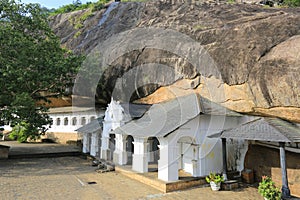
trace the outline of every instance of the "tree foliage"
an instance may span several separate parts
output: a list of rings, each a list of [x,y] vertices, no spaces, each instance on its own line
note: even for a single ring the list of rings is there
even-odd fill
[[[2,0],[0,3],[0,82],[1,89],[0,96],[0,125],[7,121],[11,121],[13,125],[22,123],[29,124],[31,129],[35,129],[41,132],[45,132],[43,125],[51,123],[46,111],[45,105],[37,105],[36,102],[45,98],[45,94],[59,95],[64,93],[65,89],[71,86],[75,74],[82,61],[82,57],[74,55],[73,53],[65,49],[61,48],[59,39],[53,32],[49,26],[46,13],[38,4],[25,4],[11,0]]]

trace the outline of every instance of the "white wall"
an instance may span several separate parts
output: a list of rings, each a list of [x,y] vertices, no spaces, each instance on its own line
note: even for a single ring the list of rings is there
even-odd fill
[[[228,128],[236,127],[240,123],[240,119],[237,117],[215,116],[204,115],[200,115],[178,129],[168,136],[169,145],[177,146],[179,150],[177,156],[177,160],[180,168],[189,173],[193,174],[192,160],[200,160],[199,164],[200,164],[197,175],[201,176],[205,176],[212,172],[222,172],[223,167],[222,158],[222,146],[221,139],[215,138],[208,138],[209,135],[214,134]],[[190,146],[188,141],[182,144],[182,149],[184,149],[183,161],[181,158],[180,146],[183,138],[188,137],[193,138],[193,144],[198,144],[198,146]],[[196,157],[193,153],[197,152]],[[196,150],[193,148],[198,148]]]
[[[50,113],[49,115],[53,122],[53,123],[47,132],[61,132],[76,133],[76,131],[75,130],[89,123],[94,119],[96,119],[100,115],[104,113],[101,113],[97,115],[95,112],[89,111],[83,111],[85,112],[71,113]],[[66,118],[68,119],[68,123],[66,126],[64,123],[64,119]],[[73,123],[73,118],[77,119],[76,120],[76,124],[74,126]],[[57,121],[59,117],[60,121],[60,125],[57,125]]]

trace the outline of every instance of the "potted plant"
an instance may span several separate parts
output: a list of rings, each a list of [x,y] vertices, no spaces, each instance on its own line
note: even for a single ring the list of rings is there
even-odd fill
[[[213,191],[217,191],[220,190],[221,184],[223,181],[224,183],[224,177],[221,175],[214,173],[211,172],[206,178],[206,180],[209,184],[210,183],[211,188]]]
[[[280,200],[281,198],[281,193],[279,189],[275,186],[275,184],[270,177],[266,176],[264,176],[263,175],[262,180],[259,184],[258,191],[264,198],[266,200]]]

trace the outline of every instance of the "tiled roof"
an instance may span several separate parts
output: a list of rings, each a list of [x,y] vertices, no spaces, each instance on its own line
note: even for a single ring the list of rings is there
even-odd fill
[[[102,133],[103,123],[103,118],[98,118],[94,120],[93,120],[89,123],[76,130],[77,132],[84,133],[92,133],[97,131],[101,131]]]
[[[199,103],[199,97],[195,94],[177,98],[173,100],[157,104],[152,105],[148,111],[144,114],[142,118],[134,120],[115,130],[115,133],[119,134],[123,134],[136,136],[144,138],[149,137],[153,137],[164,136],[172,132],[195,117],[200,114],[201,110]]]
[[[50,108],[48,112],[49,114],[62,113],[67,113],[78,112],[82,112],[91,111],[95,109],[96,108],[90,107],[81,107],[70,106],[66,107],[62,107]]]
[[[210,137],[230,138],[235,139],[239,139],[254,140],[260,141],[283,142],[296,142],[294,143],[300,142],[300,128],[296,125],[292,123],[276,118],[262,117],[246,123],[234,128],[222,131],[222,132],[209,136]]]

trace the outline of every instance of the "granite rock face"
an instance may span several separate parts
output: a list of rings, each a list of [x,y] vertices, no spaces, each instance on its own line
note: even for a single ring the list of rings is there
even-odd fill
[[[61,38],[61,44],[75,51],[90,55],[97,52],[103,57],[96,66],[97,81],[96,98],[98,102],[108,102],[112,95],[121,100],[128,100],[146,103],[155,103],[192,92],[196,92],[231,109],[241,112],[262,115],[276,116],[300,123],[300,88],[298,82],[300,74],[300,9],[276,9],[264,8],[259,5],[202,3],[195,1],[191,3],[165,1],[114,3],[100,11],[92,13],[88,10],[78,11],[72,13],[54,16],[51,20],[51,25],[56,34]]]

